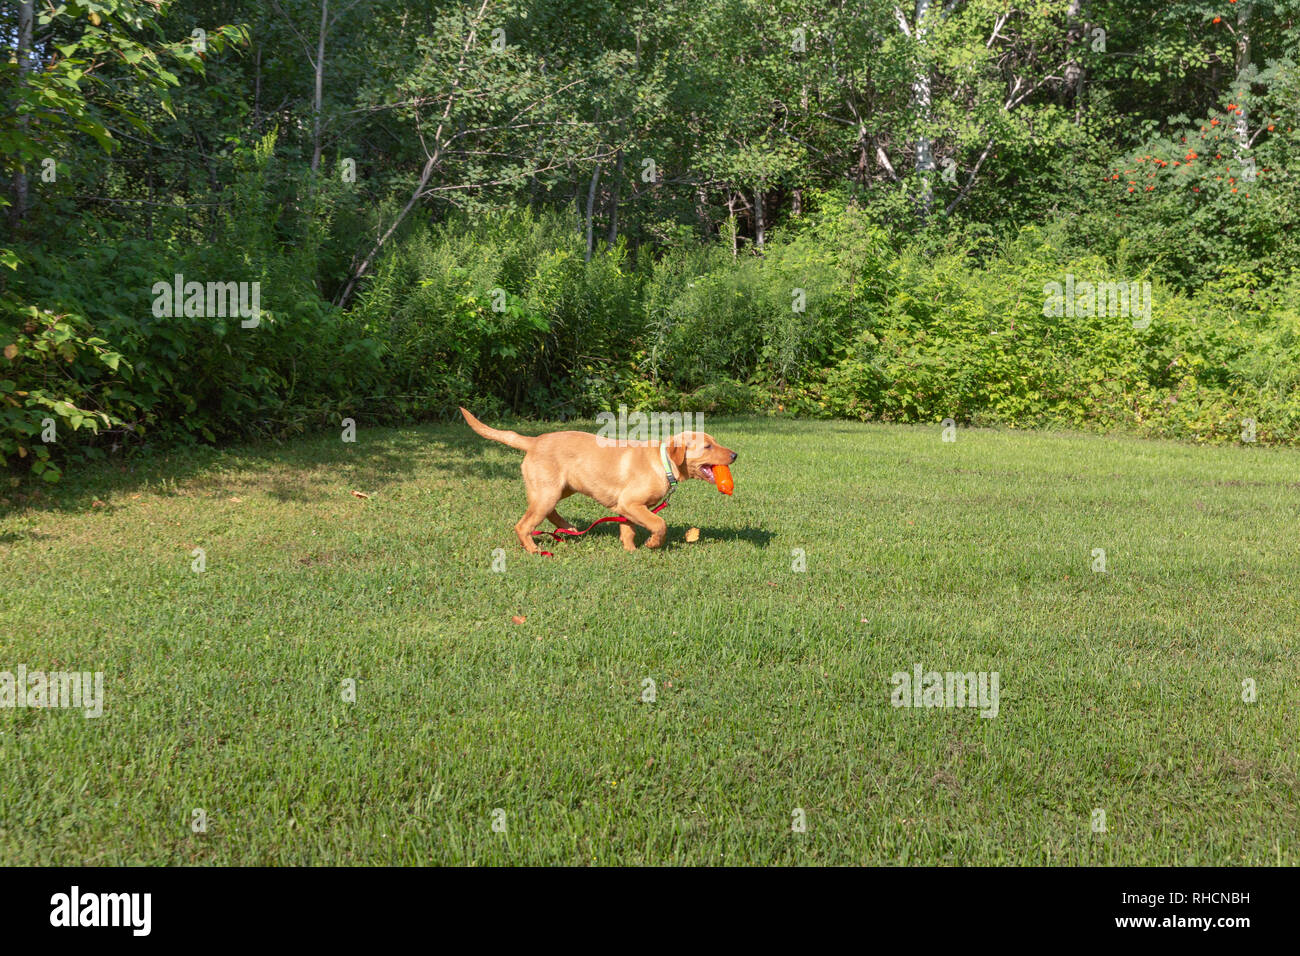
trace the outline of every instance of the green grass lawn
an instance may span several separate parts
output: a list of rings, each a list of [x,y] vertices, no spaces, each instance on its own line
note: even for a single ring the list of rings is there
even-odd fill
[[[0,710],[0,864],[363,863],[1296,864],[1300,690],[1300,454],[1254,447],[1212,448],[1076,435],[964,429],[945,444],[938,428],[745,419],[708,421],[708,430],[739,453],[731,499],[699,481],[683,484],[667,510],[669,545],[625,554],[612,524],[554,548],[556,559],[527,557],[511,531],[524,506],[518,452],[481,440],[463,425],[359,432],[356,445],[330,437],[104,466],[52,490],[10,489],[0,520],[0,670],[103,670],[106,706],[97,720],[66,709]],[[892,707],[891,674],[925,670],[999,672],[1000,710]],[[581,526],[605,512],[591,500],[571,498],[562,512]],[[206,549],[206,571],[192,571],[193,549]],[[1091,832],[1095,809],[1106,811],[1106,833]],[[795,807],[806,813],[806,832],[791,832]],[[202,808],[208,830],[192,832],[192,811]],[[1096,548],[1105,549],[1106,573],[1092,571]],[[1259,699],[1243,702],[1244,680],[1254,680]],[[655,681],[655,702],[641,702],[645,679]]]

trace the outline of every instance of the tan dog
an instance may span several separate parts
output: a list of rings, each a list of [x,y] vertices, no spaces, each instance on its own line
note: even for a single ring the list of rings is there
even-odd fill
[[[478,435],[526,452],[521,466],[529,508],[514,528],[520,542],[529,553],[538,553],[531,534],[545,518],[559,528],[578,530],[557,513],[557,502],[579,492],[652,532],[644,546],[657,549],[665,540],[668,524],[650,509],[666,497],[670,489],[669,472],[676,481],[694,477],[714,483],[712,468],[734,462],[738,455],[702,432],[684,432],[665,443],[669,468],[666,472],[659,442],[627,441],[615,443],[585,432],[561,431],[531,437],[486,426],[463,408],[459,409],[467,422]],[[635,550],[635,533],[631,523],[620,524],[620,537],[625,550]]]

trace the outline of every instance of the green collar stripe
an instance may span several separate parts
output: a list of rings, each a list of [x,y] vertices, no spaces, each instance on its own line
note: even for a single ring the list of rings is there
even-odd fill
[[[677,482],[677,478],[674,477],[672,467],[668,457],[667,445],[660,444],[661,461],[670,486],[670,491]]]

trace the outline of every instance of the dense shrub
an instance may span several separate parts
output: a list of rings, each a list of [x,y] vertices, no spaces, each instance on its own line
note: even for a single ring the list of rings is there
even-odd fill
[[[822,195],[818,211],[773,237],[762,255],[732,253],[730,245],[684,246],[633,269],[621,244],[584,261],[581,233],[570,218],[524,212],[414,227],[393,245],[350,314],[322,300],[293,252],[278,252],[273,236],[247,232],[239,241],[185,253],[142,240],[88,248],[76,261],[29,255],[0,299],[5,322],[0,363],[0,453],[7,462],[56,479],[62,458],[152,442],[168,444],[293,433],[349,417],[400,422],[454,414],[457,405],[471,403],[485,415],[587,416],[622,404],[727,413],[764,412],[900,421],[1113,428],[1199,441],[1239,440],[1248,419],[1261,443],[1296,443],[1300,437],[1300,317],[1297,281],[1230,273],[1191,292],[1176,290],[1129,258],[1079,253],[1077,238],[1063,229],[1028,229],[992,254],[956,234],[936,248],[896,250],[862,210]],[[155,318],[150,287],[179,271],[187,277],[261,281],[263,314],[258,328],[241,329],[238,318]],[[1135,315],[1045,315],[1045,287],[1073,275],[1081,283],[1151,281],[1150,323]],[[58,443],[41,441],[45,419],[58,422]],[[266,219],[256,208],[235,231]]]
[[[1176,292],[1157,279],[1152,284],[1150,325],[1131,315],[1044,315],[1046,283],[1064,283],[1068,273],[1091,282],[1146,281],[1144,274],[1123,273],[1101,257],[1066,258],[1033,229],[983,268],[971,269],[962,256],[900,257],[893,270],[892,293],[882,312],[863,323],[855,349],[809,389],[830,415],[908,421],[935,421],[948,417],[970,422],[1108,429],[1122,426],[1145,434],[1212,441],[1237,440],[1247,419],[1256,422],[1256,441],[1296,443],[1300,364],[1293,288],[1244,295],[1228,280],[1204,286],[1194,297]]]
[[[629,269],[622,245],[585,262],[581,234],[572,218],[524,212],[459,219],[437,226],[419,226],[382,261],[353,314],[359,326],[385,344],[385,375],[395,403],[408,415],[448,414],[467,401],[491,411],[509,407],[519,412],[564,417],[598,411],[631,387],[637,371],[635,351],[643,333],[638,276]]]
[[[231,211],[224,222],[230,242],[185,248],[140,239],[95,244],[91,235],[75,257],[52,254],[35,245],[19,246],[10,263],[15,268],[0,299],[0,458],[53,480],[60,474],[60,462],[149,443],[164,445],[209,442],[238,437],[290,435],[372,409],[380,389],[380,343],[360,333],[352,318],[324,301],[303,274],[310,275],[295,250],[282,250],[273,236],[261,180],[270,142],[249,159],[233,191]],[[239,317],[154,316],[154,283],[171,283],[177,273],[187,280],[260,283],[260,316],[256,327],[244,328]],[[53,442],[44,421],[54,421]]]

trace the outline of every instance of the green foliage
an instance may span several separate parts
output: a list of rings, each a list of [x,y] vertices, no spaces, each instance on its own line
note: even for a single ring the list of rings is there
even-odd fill
[[[58,315],[29,306],[19,309],[7,297],[0,302],[3,313],[0,336],[5,340],[0,365],[0,460],[27,464],[32,474],[51,482],[62,477],[61,465],[49,454],[59,436],[86,430],[97,435],[101,429],[123,424],[109,411],[97,406],[96,384],[110,379],[122,368],[122,354],[109,349],[105,340],[89,334],[87,322],[80,316],[66,314]]]
[[[1061,1],[1022,7],[995,0],[932,4],[919,22],[915,3],[822,4],[791,0],[667,0],[651,9],[639,3],[382,4],[320,24],[318,2],[78,0],[37,9],[29,46],[18,6],[0,10],[9,56],[0,60],[0,84],[12,109],[0,121],[0,161],[13,186],[0,258],[0,460],[53,481],[69,461],[140,447],[283,436],[348,417],[397,421],[449,415],[467,401],[483,411],[569,418],[627,405],[918,421],[941,420],[1127,429],[1196,440],[1232,440],[1252,418],[1259,442],[1296,440],[1295,262],[1300,261],[1300,80],[1296,0],[1261,0],[1224,11],[1205,0],[1147,10],[1108,0],[1087,4],[1085,24]],[[1115,316],[1043,315],[1044,285],[1070,276],[1097,282],[1151,281],[1155,299],[1149,327]],[[206,312],[155,316],[151,289],[181,273],[188,281],[259,283],[262,315],[256,328]],[[301,52],[324,42],[323,70]],[[190,37],[195,23],[209,24],[203,50]]]
[[[8,359],[0,359],[0,452],[8,465],[30,462],[33,471],[46,474],[57,467],[53,458],[90,457],[147,442],[162,445],[255,436],[279,437],[361,414],[378,390],[379,346],[296,277],[291,262],[263,258],[261,270],[207,248],[180,255],[159,244],[139,241],[99,247],[74,263],[31,252],[1,301],[0,345]],[[171,284],[177,272],[189,280],[258,282],[263,296],[257,326],[245,328],[239,316],[154,315],[154,283]],[[44,418],[55,417],[57,440],[37,446]]]
[[[171,111],[170,91],[181,84],[171,65],[202,75],[205,62],[191,39],[172,42],[159,42],[159,4],[138,0],[72,0],[59,4],[36,4],[35,29],[50,45],[45,57],[37,60],[34,52],[0,61],[0,88],[5,89],[9,107],[0,116],[0,162],[9,170],[20,169],[49,154],[52,144],[77,134],[92,138],[106,154],[118,145],[112,130],[113,122],[126,122],[137,133],[149,133],[146,123],[126,102],[131,86],[150,90],[164,110]],[[245,30],[223,25],[209,29],[205,43],[213,53],[246,39]]]
[[[867,212],[830,192],[816,196],[817,211],[773,239],[763,254],[733,256],[724,244],[676,248],[632,275],[619,249],[583,263],[577,232],[561,221],[520,213],[418,230],[385,261],[359,309],[371,334],[386,343],[386,377],[407,390],[410,410],[441,415],[470,400],[486,409],[555,417],[592,414],[620,403],[718,412],[767,411],[867,419],[1049,425],[1101,430],[1116,428],[1199,441],[1238,441],[1248,418],[1260,443],[1300,442],[1300,368],[1293,286],[1258,288],[1252,275],[1227,276],[1193,293],[1180,292],[1134,261],[1081,254],[1069,229],[1029,230],[991,255],[980,240],[954,234],[943,247],[895,250]],[[1045,315],[1048,283],[1065,284],[1069,275],[1081,283],[1150,283],[1121,313],[1104,296],[1092,314]],[[500,289],[505,311],[492,311],[492,290]]]
[[[1215,442],[1240,440],[1247,419],[1256,423],[1254,441],[1300,443],[1300,350],[1296,346],[1294,309],[1283,306],[1295,292],[1279,287],[1264,295],[1243,295],[1239,287],[1227,281],[1206,286],[1193,297],[1171,289],[1157,278],[1152,284],[1150,325],[1134,314],[1044,315],[1047,283],[1066,283],[1067,274],[1091,283],[1149,281],[1149,275],[1122,271],[1101,256],[1070,258],[1031,229],[998,258],[976,270],[959,254],[924,259],[905,253],[892,271],[889,300],[860,333],[855,349],[809,391],[831,415],[868,419],[935,421],[950,417],[960,422],[1063,426],[1100,430],[1122,428],[1145,434]]]
[[[1287,60],[1250,73],[1250,79],[1266,92],[1253,95],[1250,85],[1231,94],[1198,120],[1182,115],[1169,118],[1166,131],[1155,132],[1097,172],[1102,186],[1082,213],[1076,234],[1079,248],[1086,247],[1155,274],[1178,287],[1190,289],[1231,278],[1259,288],[1288,279],[1300,258],[1300,183],[1292,172],[1300,163],[1300,69]],[[1242,146],[1241,128],[1246,129],[1249,146]]]
[[[590,414],[606,405],[633,377],[631,344],[640,332],[638,278],[628,267],[622,245],[585,263],[580,234],[571,218],[522,213],[461,217],[435,227],[419,226],[383,261],[353,314],[365,330],[385,343],[385,368],[395,407],[409,415],[446,414],[468,401],[479,400],[523,412],[560,415]]]

